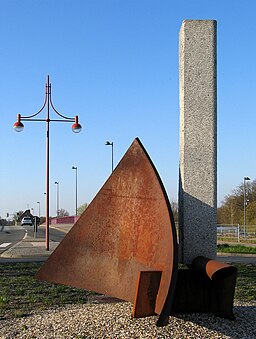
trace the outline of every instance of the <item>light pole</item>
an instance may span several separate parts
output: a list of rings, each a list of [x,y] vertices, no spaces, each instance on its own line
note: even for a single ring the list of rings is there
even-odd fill
[[[75,170],[76,174],[75,190],[75,199],[76,213],[76,217],[77,215],[77,167],[73,166],[72,165],[72,169]]]
[[[113,173],[113,168],[114,164],[113,163],[114,162],[113,159],[114,161],[113,156],[114,150],[113,149],[113,142],[107,141],[106,140],[105,145],[110,146],[112,147],[112,171]]]
[[[55,185],[57,185],[56,200],[56,214],[58,218],[59,216],[59,182],[55,181]]]
[[[37,201],[38,207],[38,215],[39,213],[38,217],[40,218],[40,201]]]
[[[246,210],[247,202],[246,185],[246,181],[248,181],[251,179],[248,177],[244,177],[243,185],[244,197],[244,238],[246,234]]]
[[[45,87],[45,97],[43,105],[38,112],[29,116],[22,116],[18,113],[17,120],[14,124],[14,128],[17,132],[21,132],[24,127],[23,123],[20,121],[27,121],[46,122],[46,250],[49,250],[49,179],[50,175],[49,170],[49,139],[50,137],[49,132],[50,122],[71,122],[73,123],[72,127],[72,131],[76,133],[80,132],[82,127],[78,122],[78,116],[73,117],[75,118],[70,118],[63,115],[58,112],[53,105],[52,101],[51,92],[51,86],[48,74],[47,81]],[[55,113],[63,119],[50,119],[50,106]],[[42,119],[34,118],[39,115],[46,106],[46,118]]]

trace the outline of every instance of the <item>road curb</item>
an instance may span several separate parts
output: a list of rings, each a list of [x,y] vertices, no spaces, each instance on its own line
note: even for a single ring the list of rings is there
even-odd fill
[[[217,257],[220,256],[226,256],[231,257],[229,256],[238,257],[249,257],[256,258],[256,254],[244,253],[233,253],[221,252],[217,252]]]

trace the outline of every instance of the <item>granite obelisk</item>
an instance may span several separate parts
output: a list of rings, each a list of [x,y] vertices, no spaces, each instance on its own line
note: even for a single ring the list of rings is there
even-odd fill
[[[211,258],[216,257],[217,189],[217,116],[216,51],[216,34],[217,24],[215,20],[184,20],[180,29],[179,46],[180,100],[180,172],[179,195],[179,230],[180,258],[182,263],[190,263],[197,256],[201,255]]]

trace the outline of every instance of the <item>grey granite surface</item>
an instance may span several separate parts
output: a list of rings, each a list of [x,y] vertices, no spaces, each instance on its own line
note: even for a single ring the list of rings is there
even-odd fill
[[[180,178],[179,201],[179,235],[181,262],[190,263],[196,256],[201,255],[212,258],[216,257],[216,231],[217,191],[217,134],[216,109],[217,105],[216,92],[216,20],[184,20],[180,32],[179,50],[180,78]]]

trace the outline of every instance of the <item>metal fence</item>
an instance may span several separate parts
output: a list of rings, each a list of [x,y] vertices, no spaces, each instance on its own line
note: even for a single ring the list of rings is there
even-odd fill
[[[218,224],[217,227],[217,238],[220,242],[221,241],[244,243],[251,243],[256,244],[256,225],[240,225]]]

